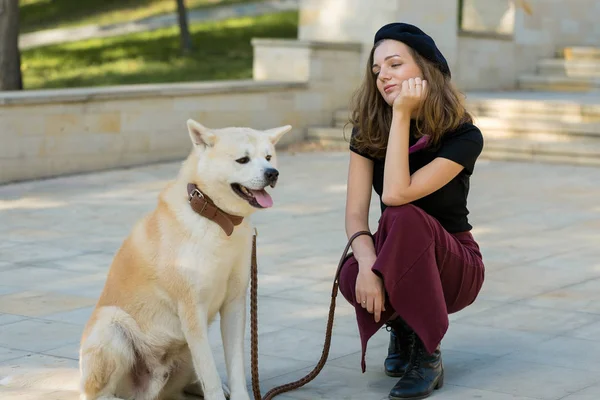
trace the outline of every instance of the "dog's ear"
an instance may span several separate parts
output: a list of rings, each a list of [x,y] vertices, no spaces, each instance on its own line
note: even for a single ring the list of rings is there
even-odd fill
[[[216,135],[203,125],[192,119],[188,119],[187,124],[190,137],[192,141],[195,146],[211,147],[215,144],[217,139]]]
[[[279,127],[270,129],[265,131],[271,142],[274,145],[279,141],[284,134],[288,132],[292,129],[292,125],[287,125]]]

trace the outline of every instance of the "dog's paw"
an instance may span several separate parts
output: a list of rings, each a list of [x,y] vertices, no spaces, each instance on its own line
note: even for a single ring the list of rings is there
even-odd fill
[[[222,387],[223,389],[224,395],[227,400],[230,400],[231,396],[231,392],[227,384],[223,383]]]

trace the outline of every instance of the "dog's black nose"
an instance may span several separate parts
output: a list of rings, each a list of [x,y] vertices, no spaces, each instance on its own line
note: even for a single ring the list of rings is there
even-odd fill
[[[271,185],[275,184],[277,181],[279,174],[278,170],[277,170],[273,168],[270,168],[265,171],[265,177],[268,183]]]

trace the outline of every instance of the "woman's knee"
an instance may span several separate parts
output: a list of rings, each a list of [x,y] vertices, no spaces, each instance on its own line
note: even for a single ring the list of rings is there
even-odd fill
[[[484,282],[484,268],[482,266],[478,268],[473,267],[468,269],[473,269],[477,270],[465,279],[463,278],[462,284],[464,287],[460,290],[461,295],[457,297],[452,304],[447,304],[447,308],[449,315],[460,311],[473,304],[480,293]]]
[[[382,220],[392,220],[396,222],[404,223],[413,225],[417,221],[425,223],[424,211],[418,207],[411,204],[406,204],[399,206],[387,206],[382,215]]]
[[[383,212],[382,217],[385,217],[412,215],[420,214],[420,209],[412,204],[404,204],[399,206],[387,206]]]
[[[348,301],[352,303],[354,301],[355,293],[355,288],[358,272],[358,262],[354,256],[350,255],[344,262],[342,268],[340,272],[339,281],[339,289],[342,294],[346,299]]]

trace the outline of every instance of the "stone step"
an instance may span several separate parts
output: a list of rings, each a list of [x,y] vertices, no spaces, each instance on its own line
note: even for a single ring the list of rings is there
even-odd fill
[[[565,48],[558,54],[559,58],[563,58],[567,60],[600,60],[600,48],[596,47],[585,47],[569,47]]]
[[[540,75],[549,76],[587,77],[600,77],[600,59],[596,60],[575,60],[553,59],[543,59],[538,64],[538,71]]]
[[[542,91],[553,91],[576,92],[600,91],[600,77],[579,77],[557,76],[525,75],[518,78],[519,89]]]
[[[475,122],[482,131],[485,139],[485,145],[482,158],[501,160],[512,160],[546,162],[600,166],[600,123],[576,124],[548,122],[542,120],[522,121],[512,121],[496,118],[483,117],[477,118]],[[319,127],[309,129],[306,145],[315,148],[330,150],[348,150],[349,129],[345,129],[346,137],[342,128],[338,127]]]
[[[482,130],[486,143],[482,157],[490,159],[532,161],[590,165],[600,165],[600,92],[586,92],[509,91],[505,92],[467,92],[467,107],[474,115],[477,126]],[[351,124],[344,126],[349,120],[349,110],[338,110],[334,116],[334,127],[310,129],[308,134],[309,142],[322,148],[346,150],[351,132]]]
[[[493,135],[496,137],[526,137],[544,140],[552,140],[561,141],[571,137],[590,137],[600,142],[600,122],[580,123],[574,123],[559,121],[550,121],[543,119],[514,119],[487,117],[475,117],[475,123],[485,135]]]
[[[526,137],[540,139],[549,138],[556,141],[563,141],[571,137],[589,137],[600,142],[600,122],[582,123],[574,123],[558,121],[549,121],[542,119],[512,119],[488,117],[475,117],[474,123],[479,127],[484,134],[502,138],[513,137]],[[344,129],[340,127],[315,127],[308,130],[308,139],[322,139],[343,141],[348,143],[350,136],[350,129]]]
[[[489,159],[508,160],[524,160],[544,162],[553,162],[588,165],[600,165],[600,123],[570,123],[566,122],[530,119],[514,119],[483,117],[477,117],[475,123],[481,130],[484,136],[485,146],[482,156]]]
[[[573,123],[600,122],[600,92],[580,93],[515,91],[517,92],[477,92],[467,93],[467,108],[474,116],[524,120],[525,119],[542,119],[550,121],[559,121]]]
[[[313,127],[308,129],[307,135],[307,139],[302,143],[295,144],[292,150],[305,151],[317,151],[321,150],[330,151],[347,151],[349,147],[350,130],[346,130],[346,139],[344,136],[344,130],[339,127]]]
[[[342,128],[348,124],[347,126],[350,132],[351,132],[352,126],[349,122],[350,118],[350,112],[347,110],[339,110],[334,113],[334,126]]]
[[[595,138],[583,137],[571,137],[566,140],[535,140],[531,138],[523,138],[519,137],[503,138],[486,135],[485,144],[481,157],[485,159],[541,162],[582,165],[600,166],[600,140]]]
[[[600,121],[600,92],[578,93],[555,92],[509,91],[503,92],[480,92],[467,92],[467,108],[474,116],[484,116],[521,119],[526,118],[534,118],[550,120],[557,120],[567,122],[589,122]],[[334,126],[342,128],[349,120],[349,110],[338,110],[334,116]],[[346,129],[351,132],[351,125],[347,124]]]
[[[351,129],[344,129],[340,127],[314,127],[308,129],[307,138],[311,140],[317,140],[338,141],[346,143],[349,143]]]

